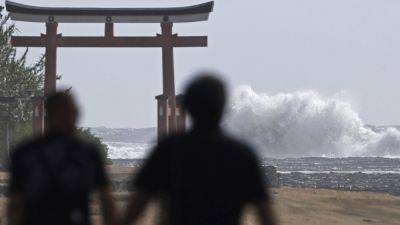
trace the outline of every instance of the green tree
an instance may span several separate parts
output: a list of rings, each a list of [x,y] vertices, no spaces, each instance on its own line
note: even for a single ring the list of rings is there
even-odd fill
[[[10,41],[12,36],[17,30],[14,24],[10,24],[7,16],[0,20],[0,97],[18,97],[18,100],[8,103],[0,103],[0,128],[5,128],[7,123],[9,124],[11,141],[12,145],[31,134],[31,127],[32,107],[28,102],[30,96],[39,96],[43,95],[44,67],[44,58],[42,57],[35,63],[31,65],[27,63],[27,58],[28,48],[21,54],[17,54],[16,49],[12,47]],[[3,143],[0,148],[3,163],[6,157],[5,153],[6,147]],[[0,129],[0,136],[5,137],[5,129]]]
[[[78,136],[87,141],[88,141],[97,146],[97,147],[100,151],[101,156],[106,164],[112,164],[111,158],[110,160],[108,157],[108,147],[106,144],[102,143],[101,139],[97,137],[92,134],[89,128],[78,128],[77,131]]]
[[[6,123],[10,129],[11,145],[15,144],[32,134],[32,106],[29,100],[31,96],[43,96],[44,85],[45,61],[43,56],[37,60],[37,62],[31,65],[27,63],[27,58],[28,48],[21,54],[17,54],[16,50],[11,44],[11,36],[18,31],[14,24],[9,23],[9,19],[7,16],[0,20],[0,97],[21,97],[16,101],[6,104],[0,102],[0,161],[4,163],[7,159],[6,145],[1,140],[4,140]],[[78,129],[78,134],[83,138],[93,142],[97,145],[102,155],[106,162],[112,163],[107,157],[108,147],[102,143],[100,139],[91,134],[89,129]]]

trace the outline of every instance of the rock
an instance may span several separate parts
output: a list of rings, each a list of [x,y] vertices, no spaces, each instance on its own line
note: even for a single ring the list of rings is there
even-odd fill
[[[272,166],[263,166],[262,168],[264,172],[265,178],[267,182],[269,187],[274,188],[280,187],[280,182],[279,175],[277,172],[277,171],[276,167]]]

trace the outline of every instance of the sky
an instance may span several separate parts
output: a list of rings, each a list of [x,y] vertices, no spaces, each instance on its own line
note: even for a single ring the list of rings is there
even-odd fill
[[[207,70],[217,71],[228,82],[230,91],[241,85],[248,85],[258,92],[272,94],[305,90],[314,90],[326,96],[344,93],[365,123],[379,125],[400,124],[399,86],[400,82],[400,0],[338,0],[332,1],[310,0],[255,0],[249,1],[227,0],[216,0],[214,10],[207,22],[174,25],[174,31],[181,35],[207,35],[209,39],[209,48],[181,48],[175,50],[175,73],[177,92],[182,92],[184,85],[200,71]],[[81,126],[131,127],[135,128],[156,126],[156,103],[154,96],[161,94],[162,80],[161,49],[140,49],[136,48],[118,49],[100,48],[96,49],[76,48],[58,48],[58,74],[62,75],[62,80],[57,83],[60,88],[71,87],[78,98],[82,109]],[[21,3],[48,6],[139,7],[162,7],[190,5],[207,1],[189,0],[174,1],[158,0],[137,1],[129,0],[14,0]],[[104,24],[61,24],[58,31],[64,35],[102,35],[104,31]],[[159,24],[116,24],[116,35],[154,35],[160,32]],[[45,24],[16,22],[20,31],[19,35],[38,35],[45,32]],[[29,58],[31,63],[43,53],[43,49],[30,49]],[[4,5],[4,0],[0,0],[0,5]]]

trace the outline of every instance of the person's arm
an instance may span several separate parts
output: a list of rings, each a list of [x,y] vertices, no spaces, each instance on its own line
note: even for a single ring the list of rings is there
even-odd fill
[[[101,206],[102,213],[103,219],[105,225],[115,225],[116,218],[115,213],[115,206],[111,192],[109,189],[110,188],[104,187],[106,188],[101,188],[99,191],[99,195]]]
[[[259,201],[261,202],[256,202],[255,204],[257,211],[257,213],[260,219],[262,225],[275,225],[277,224],[277,220],[276,220],[274,211],[272,206],[269,202],[265,201]]]
[[[272,199],[268,190],[267,189],[268,186],[264,176],[265,176],[260,165],[258,158],[254,154],[250,154],[248,162],[249,163],[247,168],[249,172],[244,180],[247,185],[248,197],[248,202],[254,204],[261,223],[263,225],[276,225],[277,223],[276,216],[273,209],[273,204]]]
[[[8,205],[7,210],[8,225],[21,225],[21,220],[23,217],[23,206],[22,195],[17,193],[10,193]]]
[[[158,197],[158,194],[162,192],[167,192],[170,190],[171,170],[171,156],[170,152],[171,146],[163,142],[158,144],[152,152],[144,165],[133,180],[132,187],[133,192],[129,198],[129,202],[127,206],[120,225],[128,225],[135,222],[146,209],[148,204],[153,198]]]
[[[151,195],[148,193],[142,191],[138,191],[135,193],[131,193],[128,204],[125,211],[120,225],[129,225],[136,222],[136,221],[141,215],[145,210],[147,206],[151,199]]]

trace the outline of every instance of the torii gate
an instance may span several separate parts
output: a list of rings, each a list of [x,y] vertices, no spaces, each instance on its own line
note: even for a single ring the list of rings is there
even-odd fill
[[[207,21],[213,9],[214,2],[209,2],[193,6],[169,8],[70,8],[29,6],[6,0],[6,8],[13,21],[39,22],[46,23],[46,34],[37,37],[31,36],[13,36],[11,40],[13,47],[46,47],[45,57],[46,59],[44,92],[46,96],[56,91],[56,64],[58,47],[148,47],[152,48],[157,47],[162,48],[163,76],[163,94],[156,97],[158,104],[158,137],[186,128],[186,117],[179,100],[175,93],[173,47],[207,47],[207,36],[179,36],[172,32],[173,23],[181,23]],[[114,23],[160,23],[162,33],[151,37],[114,37]],[[63,36],[57,33],[58,23],[105,23],[105,32],[103,37],[97,37]],[[37,101],[34,105],[34,115],[33,130],[37,133],[44,133],[44,124],[43,101]]]

